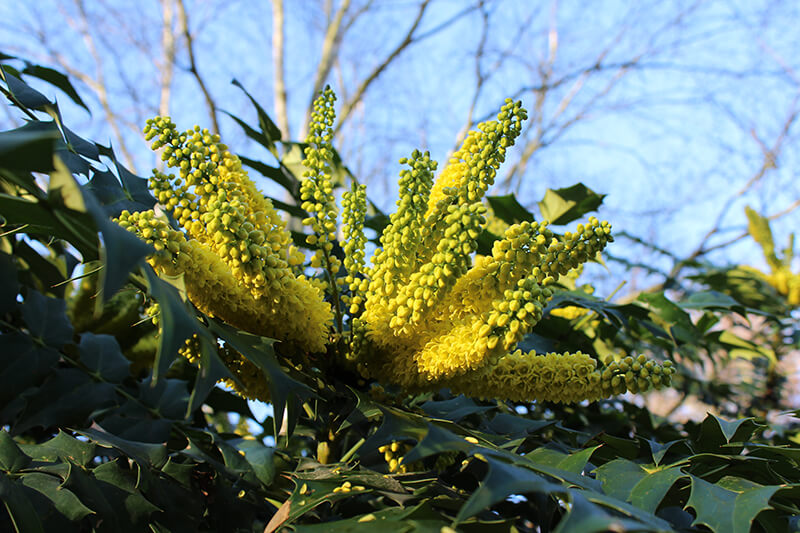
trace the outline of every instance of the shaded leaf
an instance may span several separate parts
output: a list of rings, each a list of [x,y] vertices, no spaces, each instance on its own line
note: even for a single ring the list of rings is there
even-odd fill
[[[61,481],[53,476],[47,474],[35,472],[31,472],[23,476],[21,480],[24,485],[39,492],[52,502],[56,509],[68,519],[71,521],[77,521],[94,512],[84,505],[76,495],[68,489],[61,486]]]
[[[54,462],[58,460],[69,461],[84,466],[88,465],[95,458],[95,445],[89,442],[82,441],[75,438],[61,430],[59,430],[58,434],[48,441],[40,444],[35,444],[23,445],[23,449],[28,456],[37,461]]]
[[[11,130],[0,132],[0,168],[19,170],[30,172],[49,172],[54,169],[53,156],[56,141],[61,139],[60,133],[53,122],[42,122],[36,121],[27,123],[22,127]]]
[[[780,487],[776,486],[764,486],[736,491],[726,489],[691,475],[691,493],[686,506],[693,508],[696,514],[696,520],[692,523],[705,525],[715,532],[720,533],[748,533],[757,514],[763,510],[770,508],[769,500]]]
[[[508,224],[511,225],[525,221],[532,222],[535,220],[533,214],[520,204],[514,194],[500,196],[487,196],[486,198],[493,211],[496,216]]]
[[[522,494],[538,492],[542,493],[565,492],[565,487],[549,482],[537,474],[527,469],[507,464],[493,458],[488,458],[488,473],[477,488],[459,511],[455,521],[459,522],[505,499],[512,494]]]
[[[15,472],[27,466],[31,460],[19,447],[9,433],[0,429],[0,470],[11,472]]]
[[[599,195],[581,183],[569,187],[558,189],[547,189],[543,198],[538,204],[544,219],[555,225],[563,225],[581,217],[588,212],[594,211],[601,205],[605,195]]]
[[[159,444],[146,443],[133,441],[121,438],[107,432],[95,424],[94,428],[79,430],[77,432],[97,442],[98,444],[116,449],[135,460],[142,468],[146,468],[151,465],[159,468],[164,465],[167,459],[167,451],[166,446]]]
[[[34,290],[29,290],[22,305],[22,315],[32,335],[49,346],[58,348],[72,340],[73,328],[66,314],[66,303],[64,299],[49,298]]]
[[[0,499],[3,503],[17,532],[22,533],[45,533],[35,509],[30,500],[21,486],[16,484],[4,473],[0,471]]]
[[[27,64],[21,73],[35,77],[43,80],[58,88],[66,94],[71,100],[91,114],[91,112],[88,107],[83,101],[66,75],[51,68],[33,64]]]
[[[122,354],[116,338],[110,335],[96,335],[90,332],[82,333],[79,347],[81,360],[87,367],[105,380],[114,383],[119,383],[130,375],[129,370],[130,362]]]

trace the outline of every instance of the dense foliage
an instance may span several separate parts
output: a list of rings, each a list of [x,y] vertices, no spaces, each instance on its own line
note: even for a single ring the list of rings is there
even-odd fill
[[[2,55],[2,93],[26,125],[0,133],[0,343],[0,488],[2,529],[22,531],[338,531],[394,530],[401,531],[793,531],[800,528],[800,434],[791,416],[775,416],[789,406],[786,363],[800,341],[794,310],[798,275],[791,272],[792,247],[777,255],[767,220],[749,211],[750,231],[774,271],[693,263],[682,266],[683,275],[626,303],[612,303],[579,282],[580,267],[608,243],[608,226],[595,220],[570,232],[544,228],[565,226],[599,208],[603,198],[581,184],[547,192],[539,204],[540,222],[512,196],[483,196],[491,180],[480,172],[500,164],[524,115],[517,103],[506,104],[497,121],[472,135],[435,183],[435,163],[417,151],[403,164],[397,213],[387,216],[376,209],[331,146],[332,95],[320,99],[307,143],[286,141],[256,100],[257,127],[232,118],[275,159],[273,164],[235,156],[202,128],[181,134],[167,118],[155,119],[146,130],[178,177],[155,171],[149,182],[120,165],[112,148],[82,138],[63,124],[59,106],[24,81],[34,76],[60,89],[76,105],[84,105],[67,78],[52,70]],[[680,421],[657,404],[703,400],[714,413]],[[283,187],[285,200],[264,198],[243,167]],[[271,415],[259,421],[236,391],[269,402]],[[671,390],[576,403],[671,382]],[[336,192],[348,188],[342,203],[344,229],[338,230]],[[504,267],[507,285],[485,283]],[[564,374],[583,365],[586,371],[569,381]],[[543,387],[529,378],[544,367]],[[467,363],[452,364],[453,354],[465,354]],[[379,249],[368,268],[365,250]],[[415,193],[435,199],[415,205]],[[264,294],[276,294],[265,309]]]

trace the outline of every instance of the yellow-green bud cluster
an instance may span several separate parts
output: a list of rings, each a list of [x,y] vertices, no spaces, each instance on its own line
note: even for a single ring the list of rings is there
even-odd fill
[[[197,127],[179,134],[174,123],[167,117],[157,117],[149,120],[144,130],[146,139],[153,140],[152,149],[163,149],[162,158],[169,167],[178,169],[179,177],[155,171],[150,179],[150,186],[160,203],[171,210],[172,214],[190,237],[205,245],[227,264],[236,278],[248,288],[257,299],[270,290],[279,290],[292,275],[287,263],[289,236],[284,223],[270,202],[260,194],[241,166],[241,161],[219,142],[219,137]]]
[[[211,316],[217,316],[229,324],[250,332],[290,342],[305,350],[319,352],[324,351],[327,338],[327,326],[331,318],[330,307],[323,301],[321,292],[305,280],[289,275],[283,277],[284,284],[277,291],[270,286],[265,293],[256,298],[248,288],[236,278],[230,266],[207,247],[195,239],[187,239],[185,234],[171,228],[165,219],[156,217],[152,210],[130,213],[124,210],[117,221],[122,227],[136,234],[159,251],[147,259],[158,273],[173,276],[183,275],[188,298],[202,311]]]
[[[309,132],[306,142],[309,146],[304,151],[305,157],[303,164],[306,168],[300,189],[301,207],[312,215],[302,221],[313,229],[314,234],[307,237],[307,242],[318,247],[311,263],[313,267],[324,267],[332,277],[339,271],[340,261],[332,255],[333,243],[336,239],[338,211],[336,205],[331,178],[331,169],[333,157],[333,148],[331,142],[333,134],[332,127],[335,116],[334,106],[335,96],[330,87],[326,87],[318,98],[314,101]]]
[[[363,302],[368,282],[364,277],[365,269],[365,252],[366,238],[364,234],[364,224],[366,213],[366,187],[353,182],[351,190],[344,193],[342,198],[343,240],[343,250],[345,254],[344,265],[347,273],[344,280],[351,294],[343,296],[344,303],[349,307],[349,312],[351,316],[357,315]]]
[[[459,203],[471,203],[479,201],[494,182],[497,170],[504,161],[507,149],[512,146],[522,127],[522,123],[527,117],[527,113],[519,101],[507,99],[501,108],[496,120],[479,123],[476,130],[469,132],[462,146],[452,157],[442,176],[433,187],[428,210],[429,214],[433,212],[442,199],[451,198]]]
[[[630,391],[635,393],[669,386],[674,369],[670,360],[660,364],[641,355],[636,358],[628,357],[618,362],[613,362],[605,367],[597,368],[597,361],[588,355],[578,352],[571,354],[549,353],[542,355],[533,352],[525,353],[518,350],[501,358],[496,366],[483,373],[477,373],[455,381],[450,385],[454,391],[475,397],[488,398],[500,398],[513,401],[528,401],[532,399],[562,403],[573,403],[585,400],[593,401]]]
[[[427,154],[415,152],[401,175],[398,209],[381,237],[382,248],[374,254],[363,314],[352,322],[353,342],[350,358],[364,376],[400,385],[410,390],[430,390],[445,386],[475,396],[521,400],[579,401],[667,385],[671,370],[649,361],[613,364],[598,370],[596,360],[586,354],[524,354],[510,351],[541,319],[544,307],[553,294],[548,286],[594,257],[612,240],[609,225],[594,218],[559,237],[547,228],[547,223],[524,222],[507,227],[504,238],[495,242],[490,256],[475,256],[477,240],[486,223],[486,207],[480,202],[519,131],[526,114],[518,103],[507,101],[496,121],[481,124],[467,139],[431,187],[431,176],[436,167]]]
[[[383,454],[384,459],[387,464],[390,473],[395,473],[402,474],[415,470],[415,466],[422,466],[417,464],[403,464],[404,455],[408,453],[414,446],[403,442],[394,441],[390,444],[384,445],[378,448],[378,451]]]
[[[197,127],[180,134],[169,117],[157,117],[148,121],[144,131],[153,148],[162,150],[162,159],[178,172],[178,177],[155,171],[150,180],[150,186],[159,202],[173,215],[184,231],[174,230],[164,218],[157,217],[153,211],[131,213],[124,211],[118,219],[119,224],[152,245],[157,251],[148,260],[158,273],[171,276],[183,276],[188,298],[202,311],[246,331],[289,342],[301,350],[320,352],[325,350],[332,313],[319,288],[301,276],[297,278],[290,267],[303,262],[302,254],[289,245],[290,236],[272,203],[259,192],[242,167],[240,160],[219,142],[219,137]],[[245,389],[238,392],[250,397],[263,397],[266,393],[265,378],[257,368],[239,355],[231,355],[228,361],[244,379]]]

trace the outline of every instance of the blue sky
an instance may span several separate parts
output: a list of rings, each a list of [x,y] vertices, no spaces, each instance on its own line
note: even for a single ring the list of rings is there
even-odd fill
[[[759,141],[769,146],[777,139],[798,94],[800,46],[796,31],[800,5],[790,1],[625,2],[621,0],[542,2],[499,0],[486,3],[489,28],[481,67],[488,70],[504,58],[487,80],[474,114],[487,117],[506,97],[541,82],[539,67],[548,54],[549,29],[558,31],[558,48],[553,70],[555,78],[591,67],[601,50],[610,49],[601,63],[609,66],[642,57],[640,65],[626,72],[606,95],[601,91],[620,71],[611,67],[587,78],[555,125],[586,107],[586,113],[559,137],[544,135],[547,144],[531,160],[516,193],[523,204],[533,209],[546,188],[566,187],[578,181],[607,196],[600,214],[615,227],[681,255],[689,254],[713,225],[725,202],[754,175],[764,160]],[[399,159],[417,147],[429,149],[438,160],[444,160],[464,126],[475,85],[475,54],[480,44],[483,18],[474,11],[402,53],[371,87],[337,143],[349,167],[370,187],[370,197],[385,209],[393,209]],[[139,172],[145,174],[155,160],[136,130],[157,105],[159,70],[152,57],[158,57],[161,13],[158,2],[84,1],[91,35],[97,47],[113,109],[123,117],[124,137]],[[268,110],[272,109],[271,18],[269,2],[187,2],[200,70],[220,107],[254,122],[254,114],[244,95],[229,82],[238,78]],[[81,33],[80,17],[73,1],[39,0],[27,3],[0,2],[0,49],[57,67],[60,60],[93,76],[97,67]],[[417,10],[417,0],[381,0],[353,24],[342,41],[339,65],[328,79],[344,99],[401,39]],[[286,69],[292,130],[299,133],[317,66],[326,21],[319,0],[286,1]],[[719,243],[744,230],[744,204],[772,214],[798,200],[798,124],[793,123],[782,145],[777,168],[767,173],[746,195],[733,201],[722,222]],[[170,112],[181,128],[209,122],[197,84],[185,71],[186,51],[180,49]],[[67,123],[85,136],[102,141],[113,137],[90,85],[77,84],[93,111],[93,116],[64,104]],[[534,92],[524,91],[519,95],[534,116],[550,122],[580,76],[576,75],[550,92],[537,115]],[[419,29],[422,34],[459,13],[470,2],[434,0]],[[745,241],[710,257],[715,260],[765,265],[752,243]],[[250,145],[232,120],[220,116],[223,138],[237,152],[270,159]],[[616,255],[668,265],[645,249],[620,238],[609,250]],[[608,275],[598,268],[594,275],[607,277],[603,286],[614,287],[625,276],[632,287],[642,288],[653,280],[614,267]],[[776,238],[781,245],[800,220],[796,211],[775,223]],[[508,166],[520,155],[521,145],[512,151]],[[687,12],[679,24],[669,23],[682,10]]]

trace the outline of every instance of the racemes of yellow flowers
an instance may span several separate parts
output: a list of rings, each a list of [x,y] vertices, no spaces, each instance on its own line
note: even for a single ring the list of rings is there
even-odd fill
[[[301,207],[310,215],[303,222],[313,229],[306,242],[315,252],[307,266],[304,255],[292,247],[284,222],[267,199],[259,193],[237,159],[215,136],[198,127],[180,134],[168,117],[149,120],[144,134],[178,176],[154,172],[149,184],[157,199],[182,227],[179,231],[153,212],[123,213],[118,222],[155,246],[158,252],[148,259],[160,274],[183,276],[188,298],[202,311],[241,329],[279,340],[305,352],[327,352],[332,364],[347,365],[365,377],[413,391],[436,390],[443,387],[475,397],[530,401],[578,402],[668,386],[674,369],[641,356],[603,364],[585,353],[523,353],[515,346],[540,321],[554,282],[597,255],[612,240],[609,224],[593,218],[560,236],[549,230],[546,222],[525,222],[510,226],[488,255],[476,255],[478,238],[486,224],[484,196],[520,131],[527,114],[519,102],[506,101],[495,120],[478,124],[435,179],[437,163],[420,150],[401,160],[398,207],[382,234],[370,266],[366,266],[364,224],[367,207],[365,187],[355,184],[342,195],[342,229],[338,225],[339,212],[332,182],[334,94],[327,88],[314,104],[305,154],[306,171],[300,186]],[[228,351],[224,360],[235,374],[247,373],[243,394],[264,399],[266,393],[244,358]],[[338,237],[345,257],[340,262],[333,250]],[[301,274],[312,269],[322,273],[310,279]]]

